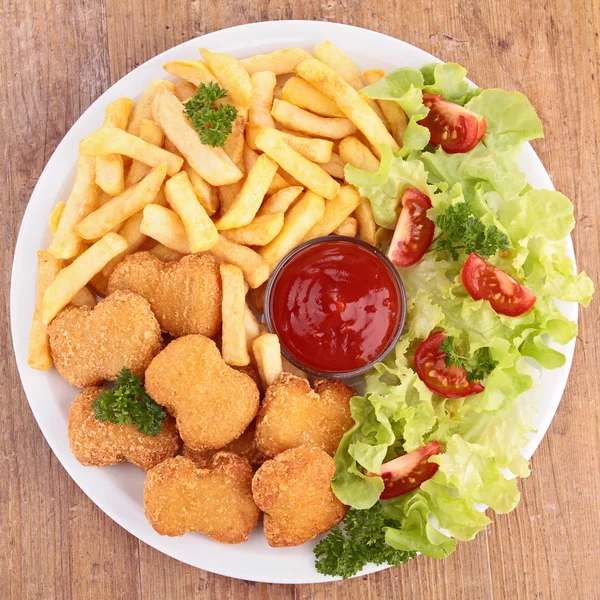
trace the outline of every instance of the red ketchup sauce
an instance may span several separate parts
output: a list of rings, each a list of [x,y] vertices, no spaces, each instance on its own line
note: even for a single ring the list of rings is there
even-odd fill
[[[305,248],[289,259],[275,276],[269,298],[269,308],[271,325],[287,353],[305,366],[317,371],[331,373],[350,372],[365,366],[377,359],[393,340],[399,328],[403,309],[399,286],[386,262],[367,248],[353,242],[333,239],[321,241]]]

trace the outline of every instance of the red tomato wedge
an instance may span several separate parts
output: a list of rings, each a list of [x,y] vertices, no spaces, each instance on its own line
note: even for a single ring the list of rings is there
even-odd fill
[[[481,383],[474,381],[468,381],[467,374],[464,368],[454,365],[446,366],[445,362],[446,354],[439,349],[446,335],[443,331],[431,335],[417,347],[414,357],[414,367],[418,376],[432,392],[446,398],[457,398],[469,396],[480,393],[485,389]]]
[[[402,267],[408,267],[419,261],[428,249],[433,239],[435,226],[432,220],[428,218],[426,212],[432,205],[429,197],[416,189],[409,188],[405,191],[401,201],[402,208],[388,252],[388,256],[393,264]]]
[[[512,277],[500,269],[490,264],[475,253],[471,253],[462,269],[462,281],[467,291],[474,300],[487,300],[495,311],[499,314],[510,316],[519,316],[530,310],[536,301],[536,296],[529,290],[515,281]]]
[[[441,146],[446,153],[464,153],[470,150],[482,139],[487,127],[484,117],[445,99],[440,95],[428,93],[423,93],[423,103],[430,109],[428,115],[418,123],[428,128],[431,134],[430,143],[436,146]]]
[[[427,462],[431,456],[442,453],[439,442],[434,441],[407,454],[394,459],[382,465],[379,474],[366,472],[366,476],[381,476],[384,482],[385,487],[380,496],[381,499],[391,499],[405,494],[418,488],[424,482],[434,476],[439,464]]]

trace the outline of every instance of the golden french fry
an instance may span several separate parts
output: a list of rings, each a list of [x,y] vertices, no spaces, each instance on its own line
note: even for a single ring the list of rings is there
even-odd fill
[[[274,98],[281,99],[282,99],[282,86],[278,85],[275,86],[273,94]]]
[[[59,223],[65,207],[65,202],[61,200],[55,204],[48,218],[48,224],[51,234],[55,235],[58,228]]]
[[[310,53],[300,48],[288,48],[261,55],[257,55],[241,60],[240,62],[250,75],[262,71],[270,71],[277,75],[281,75],[292,72],[295,66],[301,61],[311,57]]]
[[[218,238],[218,232],[214,224],[197,198],[186,172],[180,172],[165,183],[165,194],[170,205],[179,216],[183,223],[186,231],[191,253],[201,252],[207,250],[215,244]]]
[[[351,237],[356,237],[358,230],[358,226],[357,219],[351,216],[345,218],[342,222],[333,232],[334,234],[342,236]]]
[[[75,306],[87,306],[93,308],[97,303],[95,295],[85,286],[79,290],[71,300],[70,305]]]
[[[291,77],[284,85],[281,91],[281,99],[316,114],[326,117],[344,117],[344,115],[334,102],[305,80],[298,77]]]
[[[147,176],[134,186],[117,196],[89,215],[78,224],[75,229],[77,234],[86,240],[95,240],[105,235],[128,218],[141,210],[155,199],[166,176],[167,170],[167,164],[161,164],[150,171]]]
[[[330,175],[339,179],[344,179],[344,170],[345,164],[341,158],[338,154],[332,153],[330,161],[321,165],[324,170]]]
[[[378,103],[386,119],[390,126],[392,135],[398,144],[402,147],[404,135],[408,122],[407,116],[397,102],[388,100],[377,100]],[[375,83],[385,76],[385,72],[378,69],[366,71],[363,74],[367,84]]]
[[[268,127],[274,127],[275,125],[271,114],[271,110],[273,102],[273,94],[276,83],[276,77],[274,73],[270,71],[263,71],[252,74],[251,79],[253,90],[252,102],[249,108],[248,122],[256,125],[260,125]]]
[[[222,148],[215,148],[202,144],[197,132],[193,129],[183,111],[183,104],[171,93],[164,90],[156,100],[156,115],[158,123],[165,133],[166,137],[173,143],[185,158],[190,166],[204,179],[212,185],[224,185],[238,181],[243,175]]]
[[[261,332],[260,326],[258,322],[251,309],[246,304],[244,308],[243,324],[246,338],[247,346],[248,350],[251,351],[251,345],[254,339],[260,336]]]
[[[171,140],[166,137],[165,136],[164,149],[174,154],[183,158],[183,156],[181,153],[173,143]]]
[[[94,208],[99,208],[105,204],[113,198],[114,197],[104,192],[102,192],[98,198],[97,200],[96,207]]]
[[[141,122],[145,119],[152,119],[152,106],[155,95],[165,89],[174,91],[174,84],[166,80],[160,79],[151,81],[143,93],[140,99],[137,103],[134,108],[127,128],[127,132],[138,137],[140,133]]]
[[[119,227],[118,234],[126,240],[127,244],[126,250],[116,256],[103,268],[102,273],[107,279],[118,264],[122,261],[124,257],[135,252],[140,248],[147,238],[145,235],[140,232],[140,227],[143,216],[143,212],[138,212],[130,217]]]
[[[244,183],[244,179],[242,179],[235,183],[218,187],[218,191],[220,207],[220,213],[225,214],[230,209],[241,190]]]
[[[179,60],[164,64],[163,67],[168,73],[181,78],[192,84],[197,88],[202,83],[207,84],[218,81],[215,76],[204,62],[200,60]]]
[[[47,370],[51,368],[53,363],[50,351],[46,326],[42,320],[42,316],[43,300],[45,292],[62,268],[62,260],[55,258],[49,251],[42,250],[37,252],[38,264],[37,291],[37,299],[30,331],[28,351],[28,365],[37,370]]]
[[[73,189],[67,201],[55,234],[48,249],[56,258],[68,259],[77,255],[82,240],[75,231],[75,227],[96,208],[98,193],[98,188],[95,183],[95,172],[96,162],[94,158],[80,155],[78,161],[77,172]]]
[[[190,182],[199,201],[205,209],[208,215],[211,216],[216,213],[219,208],[219,197],[217,189],[204,180],[186,161],[183,166],[183,169],[188,175]]]
[[[265,390],[280,377],[283,371],[280,343],[277,334],[264,333],[253,341],[252,348],[261,380],[263,385],[263,389]]]
[[[242,227],[223,231],[222,235],[231,241],[240,244],[250,246],[264,246],[273,240],[279,233],[283,227],[284,219],[284,212],[278,212],[278,213],[256,216],[252,222]]]
[[[81,142],[80,147],[81,154],[85,156],[100,156],[114,153],[123,154],[152,167],[166,163],[168,176],[173,176],[179,171],[183,163],[181,158],[163,149],[144,141],[137,137],[117,128],[106,127],[96,131]]]
[[[307,59],[296,66],[295,71],[299,76],[306,80],[328,97],[335,102],[348,119],[352,121],[365,136],[372,146],[376,156],[381,157],[380,144],[386,144],[391,147],[393,151],[399,151],[399,146],[387,130],[385,125],[364,99],[360,96],[358,92],[347,83],[333,69],[316,59]]]
[[[317,136],[335,139],[340,139],[356,132],[356,127],[349,119],[334,117],[323,117],[316,115],[283,100],[274,100],[271,113],[275,120],[285,126],[293,130],[303,132],[312,136]]]
[[[262,248],[259,253],[267,262],[272,271],[280,261],[287,253],[300,244],[303,239],[323,217],[326,211],[324,198],[308,190],[285,215],[283,228],[277,237],[267,245]]]
[[[376,237],[376,226],[370,202],[368,199],[363,197],[355,211],[354,215],[358,224],[358,228],[359,238],[364,241],[373,245],[375,245]]]
[[[288,209],[300,195],[303,191],[303,186],[290,186],[279,191],[268,198],[262,204],[256,216],[262,216],[281,212],[285,213]]]
[[[243,161],[246,172],[250,171],[258,159],[259,154],[250,148],[248,144],[244,144],[243,155]],[[276,173],[267,192],[267,196],[274,194],[289,186],[288,182],[278,173]]]
[[[244,314],[246,306],[243,274],[240,268],[234,265],[226,264],[219,265],[222,285],[222,358],[228,364],[234,366],[244,366],[250,364],[250,357],[248,352],[244,324]]]
[[[217,230],[222,230],[238,228],[249,224],[253,219],[261,205],[267,191],[278,168],[276,163],[266,155],[261,155],[249,172],[235,201],[216,223]]]
[[[122,237],[115,233],[108,233],[77,258],[68,266],[61,270],[44,293],[42,315],[43,323],[47,325],[73,298],[81,288],[87,285],[91,278],[102,270],[105,265],[115,256],[126,249],[127,243]]]
[[[154,121],[147,119],[141,121],[139,138],[158,147],[162,147],[165,141],[165,137],[160,127]],[[141,162],[134,160],[131,165],[125,181],[125,187],[128,188],[137,183],[146,176],[152,168]]]
[[[208,252],[220,261],[239,266],[243,273],[245,279],[251,288],[257,288],[267,280],[270,273],[268,264],[259,254],[250,248],[227,240],[224,236],[220,235],[217,243]]]
[[[310,161],[289,146],[275,130],[267,128],[262,128],[255,140],[257,147],[269,156],[303,185],[316,194],[329,199],[335,197],[339,190],[339,184],[333,179],[318,165]]]
[[[164,262],[167,262],[179,260],[185,255],[179,253],[172,249],[167,247],[160,243],[157,244],[147,251],[152,254]]]
[[[252,98],[252,84],[248,73],[238,60],[228,54],[216,53],[211,52],[205,48],[201,48],[200,53],[212,72],[216,74],[223,87],[228,90],[228,94],[235,104],[245,108],[249,108]]]
[[[339,154],[344,164],[350,164],[358,169],[376,172],[379,168],[379,161],[366,145],[353,136],[349,136],[341,141],[339,145]]]
[[[88,285],[95,294],[103,298],[107,296],[108,280],[100,271],[89,280]]]
[[[228,135],[224,144],[223,149],[232,162],[239,167],[239,163],[243,160],[244,133],[247,115],[247,111],[239,108],[237,116],[232,125],[232,132]]]
[[[266,289],[266,283],[256,288],[249,291],[248,296],[249,300],[257,311],[262,312],[264,308],[264,300]],[[262,333],[262,324],[259,327]]]
[[[197,86],[187,81],[176,83],[174,92],[178,99],[183,103],[187,102],[188,100],[196,94],[197,90]]]
[[[325,236],[331,234],[347,217],[351,215],[360,203],[360,197],[358,191],[352,186],[343,186],[340,190],[339,194],[333,199],[325,203],[325,209],[322,217],[310,230],[303,238],[302,243],[318,237]]]
[[[154,204],[148,204],[143,211],[143,216],[140,226],[140,232],[145,235],[159,242],[165,246],[183,255],[191,253],[185,228],[180,218],[174,211],[162,206]]]

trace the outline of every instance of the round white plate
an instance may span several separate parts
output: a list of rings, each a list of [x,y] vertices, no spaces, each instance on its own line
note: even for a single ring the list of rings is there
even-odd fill
[[[184,43],[153,58],[124,77],[92,104],[73,126],[56,149],[39,179],[25,212],[16,247],[11,284],[11,321],[15,354],[24,389],[34,415],[48,443],[68,473],[95,504],[121,526],[147,544],[176,559],[214,573],[247,580],[278,583],[313,583],[333,580],[320,576],[315,569],[311,542],[297,548],[270,549],[258,526],[247,543],[238,545],[221,545],[200,534],[188,534],[180,538],[162,537],[155,532],[144,518],[142,498],[144,472],[131,465],[125,464],[107,468],[83,467],[71,454],[67,437],[68,410],[77,390],[67,384],[54,369],[49,372],[36,371],[27,367],[27,348],[30,323],[36,296],[36,251],[47,246],[50,240],[47,218],[56,201],[67,198],[74,179],[79,141],[102,125],[105,105],[122,96],[138,98],[151,79],[168,77],[161,66],[168,61],[199,58],[198,47],[206,47],[213,51],[229,53],[239,58],[287,47],[299,46],[311,50],[321,41],[329,40],[343,49],[353,58],[361,69],[380,68],[388,71],[401,66],[417,67],[438,60],[426,52],[396,39],[367,30],[339,24],[308,21],[279,21],[245,25],[212,33]],[[574,348],[573,342],[562,349],[568,359],[561,369],[543,372],[540,410],[534,422],[537,430],[525,452],[530,457],[548,428],[559,403],[569,374]],[[534,187],[552,189],[550,178],[532,148],[528,144],[523,151],[521,167]],[[570,319],[577,320],[577,306],[565,305],[564,312]],[[362,574],[383,568],[370,565]]]

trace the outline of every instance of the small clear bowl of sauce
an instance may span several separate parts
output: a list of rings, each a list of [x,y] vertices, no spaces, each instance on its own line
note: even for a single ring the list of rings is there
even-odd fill
[[[364,374],[387,356],[396,345],[404,327],[406,315],[406,301],[404,288],[397,270],[387,258],[373,246],[357,239],[340,236],[327,236],[308,241],[291,251],[276,267],[266,287],[264,310],[266,323],[270,331],[278,335],[284,356],[295,366],[316,377],[332,377],[349,378]]]

